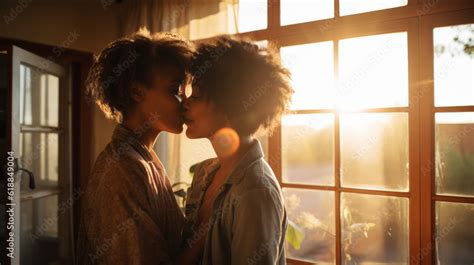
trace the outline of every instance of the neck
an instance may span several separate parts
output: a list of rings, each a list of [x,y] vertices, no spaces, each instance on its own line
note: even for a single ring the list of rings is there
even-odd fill
[[[226,171],[231,170],[233,169],[245,154],[253,143],[254,139],[252,136],[248,135],[249,136],[239,136],[240,141],[238,149],[233,153],[231,155],[225,154],[221,154],[223,153],[218,150],[220,150],[217,142],[215,141],[211,138],[211,142],[219,160],[220,166],[220,170]]]
[[[141,143],[147,147],[150,151],[153,147],[160,132],[160,131],[154,129],[148,124],[137,119],[130,119],[123,120],[122,125],[129,129],[133,131]]]

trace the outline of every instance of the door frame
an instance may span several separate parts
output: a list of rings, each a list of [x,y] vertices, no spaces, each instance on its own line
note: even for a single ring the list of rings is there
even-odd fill
[[[93,141],[94,103],[89,102],[84,95],[86,89],[85,82],[87,78],[90,67],[93,62],[93,54],[88,52],[73,50],[66,47],[49,45],[31,42],[22,40],[0,37],[0,50],[5,52],[11,56],[13,45],[29,51],[63,66],[69,71],[71,77],[70,84],[70,96],[69,107],[72,111],[70,120],[71,128],[69,137],[71,138],[70,147],[72,163],[72,183],[71,187],[73,190],[71,200],[66,202],[68,207],[72,207],[73,213],[71,217],[73,228],[73,240],[68,248],[74,250],[77,237],[80,212],[80,198],[84,191],[88,180],[88,175],[93,164],[94,156]],[[12,108],[11,96],[12,78],[12,57],[8,55],[7,80],[7,100],[6,109],[10,111]],[[11,134],[7,133],[6,137],[6,149],[11,151]],[[7,115],[6,122],[6,131],[11,132],[11,115]],[[10,258],[2,257],[3,264],[11,264]],[[70,252],[69,258],[74,260],[74,252]],[[2,196],[6,197],[6,193],[2,193]],[[6,219],[3,225],[6,226]]]

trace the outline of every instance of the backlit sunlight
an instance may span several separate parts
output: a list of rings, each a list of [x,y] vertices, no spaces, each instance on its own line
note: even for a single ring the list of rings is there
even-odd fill
[[[408,72],[407,33],[397,33],[346,39],[339,41],[339,69],[334,70],[334,63],[333,42],[325,42],[283,47],[280,52],[284,63],[291,71],[293,83],[296,92],[293,98],[292,109],[321,109],[356,110],[379,107],[408,107]]]

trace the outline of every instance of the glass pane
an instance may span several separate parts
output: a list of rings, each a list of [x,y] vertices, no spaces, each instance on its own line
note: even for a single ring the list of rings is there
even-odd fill
[[[474,215],[474,204],[469,204],[445,202],[436,202],[436,251],[437,257],[436,264],[444,265],[459,264],[474,264],[473,246],[474,238]]]
[[[30,170],[34,175],[36,185],[36,189],[47,188],[58,186],[58,172],[59,168],[58,153],[58,135],[50,133],[20,133],[20,149],[22,161],[21,166],[26,169]],[[21,190],[29,190],[29,181],[26,174],[23,174],[21,180]]]
[[[341,40],[339,47],[339,79],[337,98],[338,96],[338,107],[344,109],[352,109],[382,107],[399,107],[408,106],[408,67],[407,36],[407,32],[396,33],[370,36]]]
[[[20,95],[21,99],[20,106],[20,122],[25,125],[40,126],[58,127],[59,103],[59,78],[53,75],[47,74],[36,68],[30,66],[20,65]]]
[[[267,28],[267,4],[268,6],[267,0],[239,0],[238,3],[238,32],[245,32],[259,30]]]
[[[284,182],[334,186],[334,133],[333,129],[334,125],[334,114],[306,114],[304,115],[292,115],[284,116],[282,120],[282,173]]]
[[[335,201],[334,192],[330,191],[322,191],[295,189],[285,188],[283,191],[285,199],[285,203],[288,213],[289,224],[286,235],[286,248],[288,257],[311,262],[317,262],[317,264],[335,264]]]
[[[447,106],[474,105],[474,24],[463,25],[437,28],[433,29],[434,53],[434,76],[435,106]]]
[[[342,114],[340,122],[341,142],[341,184],[346,187],[387,190],[408,191],[408,120],[408,115],[405,113],[354,113],[352,114]]]
[[[474,112],[467,112],[465,113],[436,113],[435,118],[436,124],[435,128],[436,172],[436,193],[459,196],[474,196]]]
[[[45,94],[46,94],[45,99],[44,111],[45,115],[42,117],[41,121],[45,124],[52,127],[58,127],[59,111],[59,78],[53,75],[46,75],[46,79]]]
[[[377,1],[371,0],[340,0],[340,12],[341,16],[361,13],[385,9],[403,6],[407,5],[408,0],[375,0]]]
[[[283,64],[291,71],[292,84],[295,91],[292,100],[292,109],[313,109],[330,108],[334,107],[334,95],[333,42],[326,42],[289,46],[281,48],[281,56]]]
[[[281,25],[286,25],[306,22],[330,18],[334,17],[334,0],[281,0]]]
[[[58,196],[55,195],[35,200],[30,200],[22,202],[21,207],[21,212],[20,217],[21,221],[21,237],[20,242],[21,246],[21,264],[51,264],[58,259],[59,250],[58,229]]]
[[[341,244],[342,250],[342,264],[408,264],[409,246],[408,236],[409,232],[408,225],[409,214],[408,199],[404,198],[384,196],[346,193],[342,193],[341,198],[341,212],[342,240]]]

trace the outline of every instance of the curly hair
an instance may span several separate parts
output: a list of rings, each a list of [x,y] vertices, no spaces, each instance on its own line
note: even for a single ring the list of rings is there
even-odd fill
[[[141,29],[130,36],[119,39],[111,43],[95,57],[88,76],[86,94],[89,100],[96,102],[107,118],[120,122],[127,116],[136,103],[131,96],[131,89],[132,85],[137,83],[145,85],[147,87],[151,86],[152,78],[154,71],[171,64],[178,67],[178,69],[184,73],[183,77],[187,75],[194,50],[192,45],[188,42],[170,33],[157,33],[152,35],[147,29]]]
[[[235,130],[241,134],[254,134],[259,128],[272,129],[283,112],[287,110],[294,92],[290,84],[290,72],[282,66],[273,50],[266,48],[261,48],[249,41],[227,36],[220,36],[209,42],[203,43],[198,47],[191,64],[191,73],[193,77],[193,85],[198,87],[200,92],[205,99],[215,104],[216,108],[227,116]]]

